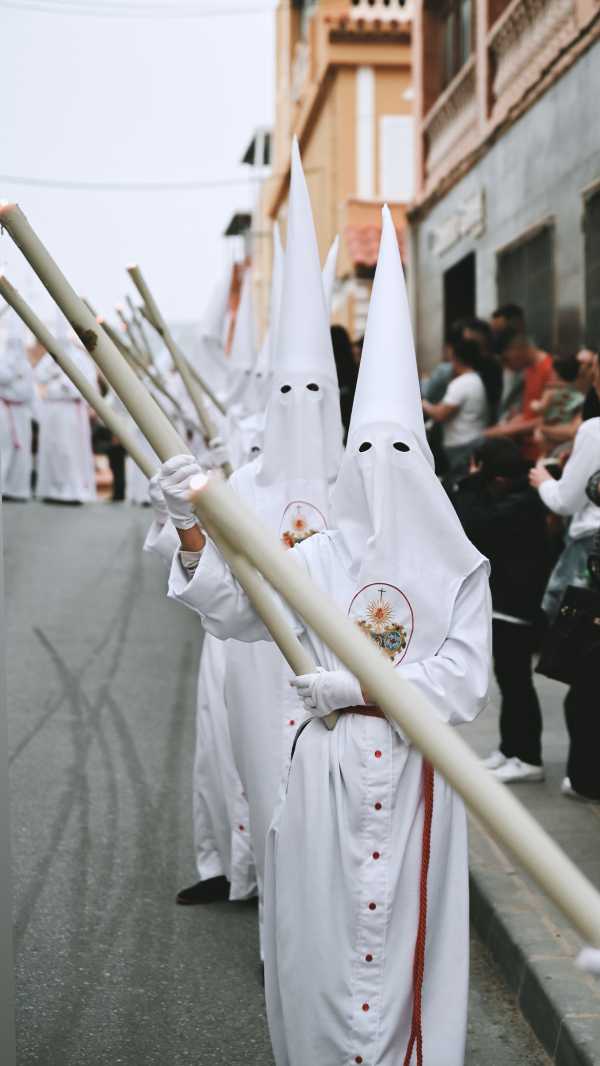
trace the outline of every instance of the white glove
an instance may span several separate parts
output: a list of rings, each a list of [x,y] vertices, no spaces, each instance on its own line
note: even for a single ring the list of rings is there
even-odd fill
[[[593,975],[600,976],[600,950],[589,946],[582,949],[576,960],[576,965],[581,969]]]
[[[228,447],[221,437],[216,436],[208,442],[208,454],[206,458],[207,465],[212,469],[221,467],[228,462],[231,466]]]
[[[150,500],[154,513],[155,520],[160,526],[164,526],[169,517],[169,514],[163,493],[160,484],[160,471],[149,480],[148,491]]]
[[[202,469],[192,455],[178,455],[163,463],[158,478],[168,513],[176,529],[189,529],[198,523],[192,509],[190,499],[190,485],[193,478],[203,473]]]
[[[357,679],[346,670],[327,671],[319,667],[316,672],[295,677],[290,681],[290,685],[296,688],[307,712],[318,717],[326,717],[333,711],[343,708],[364,705],[364,701],[360,685]]]

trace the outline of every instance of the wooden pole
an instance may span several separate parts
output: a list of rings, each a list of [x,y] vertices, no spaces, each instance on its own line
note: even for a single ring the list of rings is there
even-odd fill
[[[143,434],[161,458],[188,453],[188,448],[107,335],[98,325],[94,317],[62,273],[30,225],[20,208],[15,204],[0,204],[0,227],[6,229],[71,325],[111,386],[122,401]]]
[[[139,360],[145,363],[148,361],[145,352],[139,347],[137,338],[134,334],[131,324],[127,318],[122,307],[118,305],[115,309],[117,316],[121,322],[126,336],[127,336],[130,350],[135,353]]]
[[[138,340],[138,346],[147,358],[149,365],[153,362],[153,357],[151,347],[141,318],[128,292],[125,297],[130,313],[130,324],[134,327]]]
[[[141,448],[125,419],[115,411],[102,395],[88,380],[85,375],[76,364],[62,349],[59,343],[31,308],[4,275],[0,275],[0,293],[42,345],[55,360],[110,431],[118,438],[123,446],[147,477],[151,477],[155,471],[153,462]]]
[[[142,380],[145,376],[151,384],[172,406],[177,415],[184,423],[188,430],[202,435],[202,430],[185,412],[178,401],[171,395],[162,378],[150,365],[146,366],[132,350],[128,350],[124,355],[138,373]],[[154,396],[155,400],[169,418],[169,414],[160,399]]]
[[[176,344],[139,267],[136,265],[126,268],[146,307],[149,317],[162,339],[170,354],[174,364],[183,381],[202,426],[207,443],[216,436],[216,429],[207,410],[203,394],[193,377],[188,363]]]
[[[600,948],[600,895],[596,889],[504,785],[494,779],[455,730],[439,719],[427,700],[414,685],[406,681],[368,637],[311,581],[306,572],[220,479],[202,477],[193,496],[194,506],[201,519],[217,530],[232,549],[245,556],[356,677],[373,700],[416,746],[463,798],[472,812],[501,845],[506,847],[591,946]]]
[[[181,376],[193,402],[199,388],[202,403],[204,392],[222,414],[226,414],[226,408],[208,384],[192,366],[187,358],[176,343],[144,278],[138,265],[130,265],[127,270],[143,302],[144,316],[159,334],[172,357],[174,363]]]

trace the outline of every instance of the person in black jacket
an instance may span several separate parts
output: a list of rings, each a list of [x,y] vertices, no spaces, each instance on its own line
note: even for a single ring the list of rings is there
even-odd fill
[[[452,499],[466,533],[477,548],[490,559],[493,612],[493,645],[494,669],[501,695],[500,728],[500,746],[483,762],[498,778],[506,783],[516,781],[542,781],[544,777],[541,749],[542,720],[539,702],[532,678],[532,658],[538,640],[543,617],[540,604],[549,572],[545,510],[537,494],[528,486],[528,465],[521,459],[518,447],[509,439],[486,440],[475,451],[471,465],[471,473],[458,484]]]

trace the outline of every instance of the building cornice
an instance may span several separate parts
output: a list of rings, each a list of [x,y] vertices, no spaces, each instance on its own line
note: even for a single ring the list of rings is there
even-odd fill
[[[583,55],[600,39],[600,12],[583,27],[579,33],[559,55],[539,80],[524,93],[523,97],[514,103],[500,120],[491,123],[485,131],[478,142],[448,173],[444,175],[434,188],[417,199],[407,212],[408,219],[412,223],[421,221],[431,209],[447,195],[449,191],[465,177],[493,146],[574,64]],[[436,107],[435,103],[429,113],[424,116],[423,128],[427,127],[431,115]]]

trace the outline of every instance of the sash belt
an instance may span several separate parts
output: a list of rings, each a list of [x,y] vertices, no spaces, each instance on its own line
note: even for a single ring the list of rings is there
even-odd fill
[[[339,714],[352,713],[375,718],[385,719],[386,717],[383,711],[379,708],[375,706],[353,706],[351,707],[342,708],[335,711]]]

